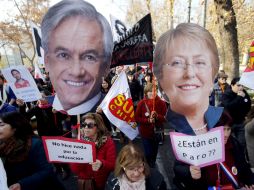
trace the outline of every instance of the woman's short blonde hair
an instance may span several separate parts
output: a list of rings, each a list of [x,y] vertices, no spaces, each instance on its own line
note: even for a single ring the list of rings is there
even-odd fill
[[[217,47],[214,39],[210,32],[197,24],[191,23],[181,23],[174,29],[172,29],[168,31],[161,35],[156,45],[154,53],[154,58],[153,71],[157,79],[159,80],[163,77],[162,74],[162,67],[167,54],[171,54],[170,53],[169,49],[174,48],[174,41],[177,39],[190,40],[193,42],[198,42],[203,44],[207,46],[207,48],[211,53],[212,54],[214,59],[213,58],[212,63],[213,77],[214,79],[219,69],[219,56]]]
[[[108,136],[109,134],[109,133],[104,123],[103,119],[101,115],[96,113],[89,113],[85,114],[83,117],[82,115],[81,121],[81,125],[86,119],[90,119],[94,120],[94,121],[97,126],[97,137],[100,138],[103,136]]]
[[[144,163],[144,172],[145,176],[148,176],[150,174],[150,170],[148,165],[145,159],[144,153],[143,152],[138,146],[131,143],[122,148],[118,155],[116,162],[115,169],[114,171],[115,177],[119,177],[123,175],[122,174],[126,173],[124,172],[124,168],[131,168],[136,167],[143,163]]]

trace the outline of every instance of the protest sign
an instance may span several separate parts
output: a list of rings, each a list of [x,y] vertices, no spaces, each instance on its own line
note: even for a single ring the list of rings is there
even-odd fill
[[[8,83],[8,84],[12,89],[17,98],[17,99],[21,99],[25,102],[29,102],[36,101],[40,99],[41,99],[41,95],[33,78],[29,71],[28,72],[27,68],[22,65],[18,65],[20,66],[15,66],[4,69],[1,70],[4,76]]]
[[[127,28],[125,24],[119,19],[110,14],[111,27],[113,36],[114,43],[116,43],[121,40],[119,39],[124,36],[124,35],[127,31]]]
[[[199,135],[195,136],[191,136],[180,133],[174,132],[170,132],[170,137],[173,150],[177,160],[187,163],[191,165],[202,167],[210,165],[221,162],[225,161],[224,143],[224,132],[223,127],[217,127],[204,134]]]
[[[148,14],[139,21],[123,35],[121,36],[119,40],[114,46],[114,47],[111,64],[111,68],[121,65],[126,65],[138,63],[143,62],[153,61],[153,53],[152,32],[151,16],[152,15]]]
[[[61,137],[44,137],[46,136],[42,137],[44,147],[48,161],[58,163],[56,162],[71,163],[88,163],[95,162],[96,158],[96,155],[95,144],[91,142],[82,141],[78,140]]]

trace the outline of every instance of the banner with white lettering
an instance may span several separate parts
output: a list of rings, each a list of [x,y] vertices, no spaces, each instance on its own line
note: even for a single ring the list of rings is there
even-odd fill
[[[138,130],[136,122],[135,123],[134,108],[132,98],[130,92],[129,86],[127,80],[126,74],[123,70],[119,76],[114,83],[105,97],[102,102],[99,106],[110,121],[113,124],[123,132],[129,139],[133,140],[138,134]]]
[[[225,154],[224,147],[225,149],[224,140],[224,132],[223,127],[216,127],[207,133],[195,136],[186,135],[181,133],[175,132],[170,132],[170,136],[171,142],[176,159],[185,163],[196,166],[202,167],[215,164],[221,162],[225,161]]]
[[[30,73],[27,68],[22,65],[18,65],[20,66],[15,66],[7,68],[1,70],[4,76],[8,83],[8,84],[12,89],[17,99],[21,99],[25,102],[29,102],[36,101],[42,98],[41,93],[40,93],[36,84],[35,81]]]
[[[131,28],[121,37],[120,36],[120,41],[114,45],[113,53],[112,57],[111,68],[121,65],[128,65],[137,63],[142,62],[146,62],[153,61],[153,53],[152,32],[151,16],[152,15],[148,14],[139,21]]]
[[[43,136],[42,138],[45,152],[47,157],[48,161],[54,163],[88,163],[95,162],[96,158],[96,152],[95,145],[93,142],[89,142],[73,139],[61,137],[57,137]]]
[[[111,27],[113,36],[114,43],[116,43],[121,40],[119,39],[124,36],[124,35],[127,31],[127,27],[126,26],[122,21],[110,14]]]

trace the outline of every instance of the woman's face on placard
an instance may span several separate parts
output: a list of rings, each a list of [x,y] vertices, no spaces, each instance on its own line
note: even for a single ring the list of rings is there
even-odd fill
[[[159,82],[163,90],[169,98],[172,110],[177,107],[181,109],[185,109],[190,106],[193,107],[198,107],[205,104],[209,105],[209,98],[210,92],[213,87],[213,58],[212,54],[205,44],[200,40],[195,40],[183,38],[176,38],[173,45],[166,51],[163,63],[162,70],[162,76]]]

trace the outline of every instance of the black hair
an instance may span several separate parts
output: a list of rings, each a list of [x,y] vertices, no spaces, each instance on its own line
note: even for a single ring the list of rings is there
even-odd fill
[[[241,79],[238,77],[236,77],[232,79],[231,84],[233,86]]]
[[[16,69],[12,69],[11,72],[12,76],[14,71],[15,71],[19,73],[21,72]]]
[[[16,129],[14,135],[17,139],[20,139],[26,141],[30,136],[34,135],[32,128],[32,127],[29,122],[23,115],[18,112],[7,112],[9,113],[4,113],[0,115],[1,120],[5,123],[9,124],[12,127],[10,128]]]
[[[216,125],[217,126],[222,126],[229,125],[227,126],[232,127],[233,123],[233,120],[229,113],[225,110],[224,110],[219,120]]]

